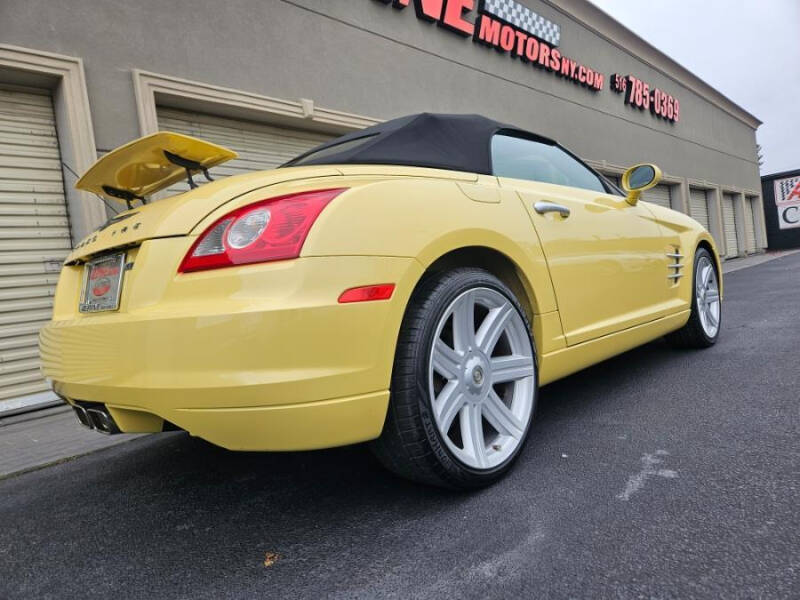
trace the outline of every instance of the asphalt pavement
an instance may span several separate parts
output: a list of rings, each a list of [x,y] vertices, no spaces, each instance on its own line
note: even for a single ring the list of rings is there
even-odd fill
[[[444,598],[800,598],[800,253],[726,275],[722,338],[714,348],[702,351],[675,351],[659,340],[543,388],[530,443],[509,477],[489,489],[463,495],[410,484],[383,471],[363,446],[308,453],[246,454],[228,452],[179,433],[145,437],[60,464],[0,481],[0,598]]]

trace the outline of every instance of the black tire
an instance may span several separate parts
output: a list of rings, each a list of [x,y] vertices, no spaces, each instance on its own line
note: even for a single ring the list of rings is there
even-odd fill
[[[535,350],[530,334],[531,328],[525,313],[512,291],[500,280],[485,270],[474,268],[458,268],[447,272],[432,274],[421,281],[410,300],[402,323],[395,355],[391,384],[391,397],[387,416],[381,436],[370,444],[372,452],[385,467],[399,476],[418,482],[451,489],[471,489],[489,485],[504,475],[511,467],[524,447],[535,411],[538,392],[538,368]],[[428,384],[428,363],[437,325],[449,305],[466,290],[480,287],[493,289],[504,295],[513,305],[525,324],[534,359],[533,406],[520,443],[512,455],[494,468],[477,470],[461,462],[445,444],[435,422]]]
[[[692,349],[702,349],[715,345],[721,331],[722,318],[721,303],[720,304],[720,322],[715,335],[712,337],[707,334],[700,320],[696,284],[697,268],[700,257],[708,257],[719,281],[719,275],[716,262],[711,254],[707,249],[700,247],[695,253],[691,285],[692,289],[692,305],[691,312],[688,322],[680,329],[665,336],[666,340],[675,348]]]

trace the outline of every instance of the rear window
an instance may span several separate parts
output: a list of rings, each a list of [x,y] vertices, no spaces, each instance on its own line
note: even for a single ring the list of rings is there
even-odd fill
[[[291,160],[283,166],[301,166],[320,159],[323,159],[336,154],[354,149],[364,144],[378,134],[373,134],[342,142],[316,150],[312,150],[308,153]]]

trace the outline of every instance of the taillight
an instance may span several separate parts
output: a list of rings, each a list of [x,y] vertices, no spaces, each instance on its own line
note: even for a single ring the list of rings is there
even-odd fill
[[[327,204],[347,188],[338,188],[296,193],[272,198],[241,207],[215,221],[202,233],[184,258],[178,271],[184,273],[247,264],[294,258],[298,257],[310,229],[316,219]]]

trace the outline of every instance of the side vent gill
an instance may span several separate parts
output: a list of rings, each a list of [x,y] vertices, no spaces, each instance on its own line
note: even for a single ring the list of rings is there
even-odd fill
[[[683,276],[683,271],[684,265],[682,261],[684,257],[680,252],[680,247],[674,247],[666,254],[670,261],[667,266],[668,270],[667,279],[674,284],[677,284]]]

